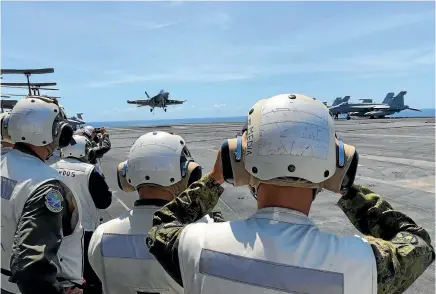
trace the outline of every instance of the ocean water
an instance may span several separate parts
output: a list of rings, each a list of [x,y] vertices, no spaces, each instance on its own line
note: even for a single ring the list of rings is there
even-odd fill
[[[141,126],[153,126],[172,125],[204,123],[216,123],[239,122],[246,122],[246,116],[238,116],[236,117],[222,117],[200,118],[173,119],[151,120],[144,120],[122,121],[113,121],[91,122],[87,122],[87,125],[91,125],[95,127],[99,127],[103,126],[108,127],[118,127]],[[422,109],[422,112],[418,112],[409,110],[402,111],[391,116],[392,117],[435,117],[435,109]]]

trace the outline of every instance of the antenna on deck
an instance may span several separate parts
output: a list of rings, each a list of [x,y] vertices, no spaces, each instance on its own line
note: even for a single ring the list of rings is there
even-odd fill
[[[54,73],[54,68],[43,68],[41,69],[1,69],[0,73],[1,75],[8,74],[25,74],[27,81],[27,83],[1,83],[1,87],[20,88],[25,88],[27,85],[28,91],[28,96],[35,95],[40,95],[40,89],[49,90],[57,90],[59,89],[47,88],[42,88],[40,87],[56,86],[57,84],[53,82],[47,83],[30,83],[30,76],[36,74],[43,74]]]

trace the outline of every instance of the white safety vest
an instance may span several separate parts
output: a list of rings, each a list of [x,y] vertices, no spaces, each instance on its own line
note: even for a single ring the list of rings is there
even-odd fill
[[[25,203],[30,195],[40,186],[49,181],[56,179],[63,182],[58,172],[34,156],[27,154],[17,150],[13,150],[1,158],[1,208],[2,224],[1,237],[2,249],[1,268],[10,271],[10,261],[14,236]],[[78,204],[78,217],[74,230],[72,234],[63,238],[56,259],[53,261],[57,268],[58,274],[58,278],[66,279],[78,284],[82,284],[83,260],[83,230],[80,222],[81,214],[81,208]],[[20,293],[17,285],[8,281],[9,276],[2,274],[1,283],[1,288],[13,293]],[[68,287],[74,284],[67,282],[60,282],[64,287]],[[75,194],[76,203],[80,202]]]
[[[228,293],[270,294],[277,293],[346,294],[377,294],[377,275],[375,258],[369,243],[357,236],[340,236],[320,231],[305,214],[292,210],[281,208],[263,208],[247,219],[221,223],[188,225],[181,233],[178,250],[180,266],[185,293],[194,294],[205,293],[209,294]]]
[[[85,163],[75,158],[65,158],[51,165],[54,168],[64,177],[64,179],[68,184],[71,189],[73,189],[80,200],[80,204],[82,208],[82,225],[85,231],[94,231],[99,224],[99,213],[97,208],[95,205],[89,190],[89,179],[95,165]]]
[[[112,220],[98,226],[91,239],[88,251],[89,262],[101,281],[103,286],[103,290],[105,294],[121,294],[154,293],[164,294],[183,293],[183,288],[169,276],[159,263],[149,251],[146,242],[147,233],[152,227],[153,214],[162,207],[151,205],[139,205],[118,218]],[[212,223],[214,220],[207,216],[198,221]]]

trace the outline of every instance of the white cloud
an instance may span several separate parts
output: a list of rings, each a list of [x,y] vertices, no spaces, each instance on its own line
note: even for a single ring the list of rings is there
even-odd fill
[[[216,104],[212,106],[215,108],[224,108],[228,105],[226,104]]]
[[[247,80],[260,77],[267,77],[280,75],[330,73],[362,74],[367,76],[372,74],[381,75],[397,74],[409,75],[420,69],[433,67],[435,62],[433,48],[423,47],[424,48],[402,49],[380,52],[377,54],[357,55],[353,55],[319,61],[290,61],[279,63],[272,63],[259,61],[256,65],[251,65],[239,64],[232,61],[215,65],[211,64],[201,67],[172,68],[169,71],[151,74],[125,74],[125,73],[114,75],[114,78],[93,82],[85,86],[91,88],[99,88],[122,84],[129,84],[147,81],[188,82],[220,82],[240,80]]]
[[[87,84],[85,87],[94,88],[98,88],[107,87],[120,84],[128,84],[149,81],[159,81],[182,82],[214,82],[238,80],[243,80],[254,77],[250,73],[236,72],[233,68],[226,72],[218,72],[214,73],[212,72],[196,71],[191,68],[186,68],[186,70],[181,70],[170,72],[166,72],[154,74],[140,74],[136,75],[132,74],[122,74],[113,79],[98,81]]]

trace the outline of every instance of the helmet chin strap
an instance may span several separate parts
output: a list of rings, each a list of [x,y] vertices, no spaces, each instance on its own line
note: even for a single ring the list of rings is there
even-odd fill
[[[249,185],[248,185],[250,192],[254,199],[255,198],[257,201],[257,191],[256,193],[255,188]]]

